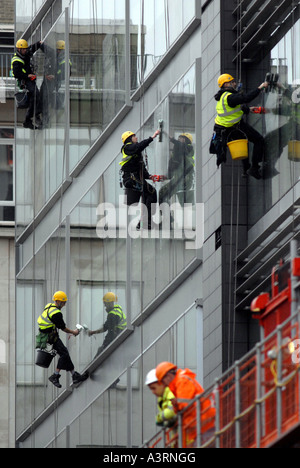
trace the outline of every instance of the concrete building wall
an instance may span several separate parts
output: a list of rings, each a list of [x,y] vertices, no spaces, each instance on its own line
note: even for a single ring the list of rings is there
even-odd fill
[[[221,248],[216,249],[215,242],[215,233],[222,223],[221,196],[221,169],[217,171],[215,157],[209,154],[209,145],[213,130],[215,114],[215,101],[213,97],[216,92],[216,83],[221,70],[221,21],[220,0],[214,0],[208,4],[202,15],[202,156],[202,194],[205,207],[205,239],[203,251],[203,289],[204,293],[203,304],[205,313],[204,318],[204,353],[205,386],[211,384],[214,378],[222,372],[222,286],[221,263]]]

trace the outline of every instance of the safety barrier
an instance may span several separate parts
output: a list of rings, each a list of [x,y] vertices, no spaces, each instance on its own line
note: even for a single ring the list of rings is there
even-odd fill
[[[300,424],[299,403],[299,374],[300,351],[299,329],[300,317],[298,313],[284,322],[271,334],[244,357],[238,361],[220,378],[216,379],[215,385],[194,399],[185,410],[178,414],[178,422],[176,426],[162,430],[142,446],[151,448],[180,448],[185,447],[212,448],[264,448],[269,447]],[[208,398],[214,406],[216,411],[213,430],[205,431],[201,430],[201,424],[205,411],[201,402]],[[186,425],[185,420],[185,415],[192,407],[196,417]],[[192,427],[193,440],[188,440],[187,434]]]

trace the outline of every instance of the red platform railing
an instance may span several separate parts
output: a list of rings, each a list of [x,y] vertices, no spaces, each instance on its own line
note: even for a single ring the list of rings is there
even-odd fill
[[[300,424],[299,396],[300,360],[299,312],[278,326],[266,339],[256,345],[256,347],[215,381],[215,385],[193,400],[185,410],[178,414],[178,422],[176,426],[162,430],[143,445],[143,447],[170,448],[180,447],[251,448],[262,448],[270,446],[294,428]],[[205,399],[209,399],[215,408],[214,430],[204,432],[200,425],[204,415],[204,410],[201,402]],[[186,434],[189,428],[183,423],[185,413],[196,407],[196,418],[188,424],[193,426],[194,432],[194,440],[187,440]]]

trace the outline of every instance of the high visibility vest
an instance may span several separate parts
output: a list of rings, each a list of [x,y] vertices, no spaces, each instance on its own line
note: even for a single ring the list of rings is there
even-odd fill
[[[40,330],[44,330],[53,328],[54,329],[56,328],[54,324],[51,320],[52,316],[56,314],[61,312],[62,311],[56,307],[54,303],[50,303],[46,305],[44,310],[37,320]]]
[[[57,75],[61,74],[62,72],[63,67],[65,64],[65,58],[61,58],[63,59],[58,63]],[[72,63],[70,59],[69,62],[70,68],[72,65]]]
[[[122,153],[123,157],[121,162],[118,163],[122,166],[122,167],[134,157],[138,155],[132,155],[130,156],[125,153],[125,151],[124,151],[126,146],[131,144],[132,143],[128,143],[125,145],[124,146],[122,150]]]
[[[23,66],[25,66],[25,61],[22,59],[15,53],[11,61],[11,72],[12,76],[14,76],[13,69],[13,65],[15,62],[19,62],[22,63]],[[27,73],[25,69],[26,68],[22,68],[23,73]]]
[[[116,329],[121,330],[125,329],[127,325],[127,322],[125,313],[123,311],[121,306],[117,304],[113,307],[115,308],[108,313],[111,314],[118,316],[120,319],[120,321],[116,328]]]
[[[170,387],[165,387],[164,392],[162,396],[158,398],[157,403],[158,409],[158,413],[156,417],[156,422],[158,423],[162,423],[165,421],[172,422],[170,421],[175,421],[176,417],[176,414],[174,408],[172,404],[172,400],[176,397],[174,395],[169,388]]]
[[[228,96],[233,93],[227,92],[222,94],[221,98],[218,102],[216,108],[217,112],[217,116],[214,122],[218,125],[226,127],[230,127],[240,122],[244,114],[242,110],[240,105],[233,108],[228,105]]]
[[[193,150],[192,157],[189,153],[188,158],[188,160],[191,160],[191,164],[195,167],[195,156],[194,152],[193,147],[192,145],[188,145],[189,149]]]

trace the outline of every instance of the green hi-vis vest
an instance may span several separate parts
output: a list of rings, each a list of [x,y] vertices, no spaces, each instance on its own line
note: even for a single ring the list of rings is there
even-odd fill
[[[115,308],[108,313],[111,314],[118,316],[120,319],[120,321],[116,329],[120,330],[124,330],[126,328],[127,324],[126,316],[122,309],[123,308],[119,305],[117,304],[113,307]]]
[[[61,312],[61,310],[56,307],[54,303],[50,303],[45,306],[43,313],[38,317],[37,321],[40,330],[44,330],[53,328],[54,329],[56,328],[52,321],[51,320],[52,316],[56,314]]]
[[[14,62],[18,62],[22,63],[23,66],[25,66],[25,61],[23,60],[15,53],[11,61],[11,75],[14,76],[13,69],[13,64]],[[27,73],[25,69],[23,67],[22,70],[25,73]]]
[[[191,150],[188,156],[188,158],[193,166],[195,167],[195,155],[193,149],[193,146],[192,145],[188,145],[188,148],[191,149],[192,149],[192,151]],[[191,155],[192,153],[192,157]],[[193,150],[193,153],[192,152]]]
[[[176,414],[174,408],[172,404],[172,401],[175,397],[173,393],[169,388],[170,387],[165,387],[164,391],[162,396],[158,398],[157,403],[158,409],[158,413],[156,417],[156,422],[160,425],[166,421],[169,422],[175,422],[176,418]]]
[[[240,105],[236,106],[235,108],[231,108],[228,104],[227,97],[233,93],[228,92],[224,92],[217,104],[216,108],[217,112],[217,116],[214,122],[218,125],[226,127],[230,127],[240,122],[244,114],[242,110]]]
[[[58,75],[62,73],[62,69],[63,67],[61,66],[65,65],[65,58],[63,58],[58,64],[57,76]],[[70,68],[72,65],[72,63],[70,59],[69,62]]]
[[[125,153],[124,148],[125,150],[125,146],[129,145],[132,143],[128,143],[125,145],[124,146],[122,150],[122,153],[123,157],[121,162],[118,163],[122,166],[128,162],[134,157],[137,155],[133,155],[129,156]]]

